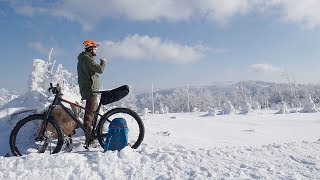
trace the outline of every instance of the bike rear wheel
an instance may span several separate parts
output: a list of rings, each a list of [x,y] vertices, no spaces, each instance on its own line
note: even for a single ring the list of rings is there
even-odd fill
[[[108,128],[110,123],[114,118],[118,118],[120,117],[125,119],[127,123],[128,129],[128,142],[131,147],[135,149],[139,147],[139,146],[143,140],[145,132],[144,125],[141,118],[140,118],[138,114],[131,110],[126,108],[116,108],[109,111],[105,114],[102,117],[99,122],[97,129],[97,134],[99,142],[102,147],[104,147],[106,137],[108,132]]]
[[[12,154],[18,156],[27,155],[33,153],[46,153],[51,154],[58,153],[61,149],[63,145],[63,140],[64,136],[60,127],[53,118],[49,117],[47,120],[48,124],[45,127],[46,117],[44,114],[35,114],[27,117],[18,122],[14,128],[11,132],[9,142]]]

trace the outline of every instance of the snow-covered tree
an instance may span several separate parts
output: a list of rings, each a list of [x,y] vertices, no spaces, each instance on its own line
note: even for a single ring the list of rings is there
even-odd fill
[[[31,75],[29,77],[28,83],[28,87],[29,91],[37,90],[42,92],[46,92],[49,87],[49,83],[53,81],[52,80],[53,75],[51,71],[52,65],[52,64],[47,62],[40,59],[35,59],[33,62]]]
[[[163,105],[163,103],[160,103],[160,114],[165,114],[169,113],[169,108],[168,107]]]
[[[200,112],[200,111],[197,107],[193,107],[192,110],[192,112]]]
[[[307,99],[302,110],[299,112],[306,113],[312,113],[319,112],[316,107],[310,95],[308,99],[307,97]]]
[[[72,73],[67,70],[63,68],[62,64],[59,64],[57,68],[56,73],[54,74],[51,82],[55,85],[55,84],[59,84],[61,88],[64,93],[68,92],[68,93],[77,95],[79,96],[80,94],[77,80],[77,76],[73,75]]]
[[[144,108],[142,111],[142,115],[145,116],[149,115],[151,112],[148,108]]]
[[[253,111],[252,108],[251,104],[248,102],[243,102],[240,107],[241,108],[240,113],[241,114],[246,114]]]
[[[238,103],[237,103],[240,107],[240,114],[246,114],[252,111],[253,111],[252,108],[252,107],[247,96],[245,92],[241,90],[239,90],[238,95],[238,99],[237,97]]]
[[[310,85],[294,84],[294,94],[290,89],[287,83],[276,83],[257,81],[244,81],[246,82],[232,83],[228,83],[209,86],[188,86],[190,108],[196,107],[202,111],[206,111],[208,107],[213,107],[216,109],[220,109],[225,99],[228,99],[233,107],[241,107],[243,102],[238,93],[245,94],[249,97],[248,102],[255,108],[259,108],[258,102],[262,108],[268,108],[279,109],[278,104],[283,100],[288,103],[288,106],[293,107],[299,107],[302,99],[307,97],[304,92],[307,90],[314,101],[315,105],[320,105],[320,84],[316,85]],[[171,112],[189,112],[188,105],[186,87],[169,89],[154,92],[159,95],[156,95],[161,98],[161,102],[167,106],[168,106]],[[138,95],[137,98],[138,108],[141,109],[145,107],[151,108],[150,94],[143,95]],[[159,97],[155,105],[157,110],[159,110]],[[295,96],[297,100],[293,100]]]
[[[236,110],[235,112],[235,108],[234,108],[229,100],[227,100],[224,104],[222,111],[223,114],[235,114]]]
[[[74,94],[79,96],[79,90],[77,82],[77,77],[64,68],[63,70],[63,65],[59,64],[55,73],[53,73],[53,63],[49,61],[47,62],[43,60],[39,59],[35,59],[33,62],[31,75],[29,77],[28,83],[29,91],[31,91],[36,90],[44,93],[48,93],[47,89],[49,88],[51,82],[55,87],[58,82],[64,94],[65,93],[69,93]]]
[[[207,116],[216,116],[217,115],[217,111],[212,107],[208,107],[207,112],[208,110],[208,113],[204,115]]]
[[[252,104],[252,109],[255,109],[253,110],[257,109],[261,109],[261,106],[258,101],[254,101]]]
[[[167,106],[165,106],[164,111],[165,109],[165,114],[169,113],[169,107]]]
[[[275,113],[278,114],[285,114],[289,113],[287,106],[287,103],[283,100],[278,104],[279,106],[279,111]]]

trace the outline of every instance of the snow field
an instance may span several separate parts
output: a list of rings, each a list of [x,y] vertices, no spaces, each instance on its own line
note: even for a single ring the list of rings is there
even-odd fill
[[[236,179],[315,179],[320,177],[320,166],[319,162],[320,152],[320,141],[314,142],[303,142],[295,143],[273,144],[255,147],[228,147],[209,149],[188,149],[179,145],[168,145],[161,148],[155,148],[151,146],[145,145],[139,150],[134,150],[126,148],[120,152],[109,152],[105,153],[99,152],[69,153],[59,154],[54,155],[40,154],[30,155],[26,157],[12,157],[10,158],[0,157],[0,178],[3,179],[215,179],[219,178]]]
[[[70,152],[64,151],[58,154],[33,154],[21,157],[3,157],[8,151],[8,137],[10,133],[10,126],[7,122],[14,121],[21,116],[13,117],[8,115],[9,111],[2,111],[1,116],[3,120],[0,124],[1,136],[0,179],[30,179],[34,180],[41,179],[124,179],[206,179],[316,179],[320,177],[320,143],[319,139],[320,119],[319,113],[304,113],[274,114],[275,111],[256,111],[243,115],[239,114],[208,116],[204,112],[184,113],[154,114],[142,116],[146,130],[145,138],[141,146],[135,150],[128,147],[119,152],[104,152],[101,148],[92,148],[87,152],[83,147],[84,136],[79,131],[74,137],[74,149]]]

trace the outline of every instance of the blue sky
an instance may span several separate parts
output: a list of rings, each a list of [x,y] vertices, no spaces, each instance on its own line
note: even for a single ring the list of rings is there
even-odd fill
[[[150,89],[152,82],[157,89],[190,85],[210,84],[214,82],[250,80],[258,80],[280,82],[286,82],[282,74],[287,73],[291,79],[295,78],[298,83],[319,83],[320,51],[320,1],[312,0],[236,0],[186,0],[182,1],[164,0],[90,0],[68,0],[32,1],[0,0],[0,23],[1,45],[0,88],[12,89],[22,91],[26,90],[28,77],[31,73],[32,61],[37,58],[46,59],[51,48],[54,48],[53,59],[71,72],[76,73],[77,56],[82,50],[82,41],[90,38],[97,41],[101,44],[97,58],[104,57],[108,59],[106,70],[101,76],[102,88],[111,88],[124,84],[130,84],[138,91]]]

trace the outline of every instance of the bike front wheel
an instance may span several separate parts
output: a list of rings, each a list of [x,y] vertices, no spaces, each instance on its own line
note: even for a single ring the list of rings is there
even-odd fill
[[[27,117],[18,122],[14,128],[11,132],[9,142],[12,154],[18,156],[27,155],[33,153],[46,153],[51,154],[58,153],[61,149],[63,145],[63,134],[61,129],[54,119],[50,117],[46,120],[46,116],[43,114],[35,114]],[[44,124],[47,122],[47,125]]]
[[[139,146],[143,140],[145,132],[144,125],[141,118],[140,117],[137,113],[129,109],[125,108],[116,108],[109,111],[105,114],[102,117],[99,122],[97,130],[97,134],[99,142],[102,147],[104,147],[106,137],[108,132],[108,128],[111,121],[115,118],[123,118],[126,120],[128,129],[128,142],[131,147],[135,149],[139,147]]]

